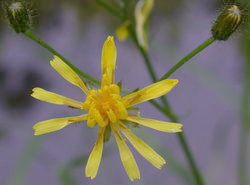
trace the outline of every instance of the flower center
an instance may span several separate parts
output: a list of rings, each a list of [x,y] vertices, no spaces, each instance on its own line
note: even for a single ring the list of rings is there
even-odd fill
[[[106,86],[102,88],[97,90],[91,90],[84,103],[84,109],[88,111],[88,115],[87,124],[90,128],[91,127],[95,126],[97,122],[99,124],[98,125],[102,127],[106,126],[109,122],[115,123],[120,119],[125,119],[128,115],[127,111],[121,99],[120,93],[120,89],[117,85],[113,84]]]

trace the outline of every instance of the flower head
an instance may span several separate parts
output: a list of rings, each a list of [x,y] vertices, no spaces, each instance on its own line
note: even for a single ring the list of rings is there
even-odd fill
[[[16,33],[24,33],[30,30],[32,26],[32,12],[31,5],[28,1],[22,0],[19,1],[10,3],[4,3],[4,7],[3,5],[5,17],[7,21],[11,28],[15,30]]]
[[[164,132],[181,132],[182,125],[177,123],[170,123],[151,119],[143,118],[135,114],[130,114],[129,109],[135,105],[163,95],[170,91],[178,82],[178,80],[171,79],[163,80],[148,86],[136,92],[123,96],[120,95],[120,87],[115,84],[115,73],[117,52],[113,37],[109,36],[103,45],[101,66],[102,74],[101,89],[93,90],[88,89],[85,84],[76,73],[59,58],[56,55],[50,63],[51,65],[61,76],[74,85],[80,88],[86,95],[86,100],[83,102],[78,101],[38,88],[34,88],[31,96],[37,99],[51,103],[65,105],[86,111],[88,113],[78,116],[53,119],[37,123],[33,127],[36,136],[59,130],[73,123],[86,120],[87,126],[91,128],[95,126],[99,127],[97,136],[97,140],[91,153],[88,160],[84,174],[92,179],[96,177],[100,163],[105,139],[105,134],[111,130],[116,140],[120,154],[120,157],[124,167],[130,180],[139,179],[140,177],[140,172],[133,155],[127,145],[124,136],[133,145],[138,152],[154,166],[159,169],[167,162],[148,145],[130,131],[126,123],[130,122]]]
[[[243,6],[242,8],[241,5],[233,3],[231,4],[229,4],[224,7],[223,8],[221,12],[217,18],[211,29],[212,34],[215,40],[228,40],[233,33],[239,28],[245,18]]]

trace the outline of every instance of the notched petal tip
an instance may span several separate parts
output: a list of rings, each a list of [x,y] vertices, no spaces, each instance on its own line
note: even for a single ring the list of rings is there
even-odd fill
[[[177,79],[167,79],[171,82],[172,82],[173,85],[175,85],[179,83],[179,80]]]
[[[36,136],[43,135],[43,133],[40,133],[36,130],[34,130],[34,134],[32,135]]]
[[[111,49],[112,46],[112,50],[115,46],[114,37],[112,36],[108,36],[104,43],[104,48],[107,49],[105,48]]]
[[[56,61],[57,60],[62,60],[56,55],[54,55],[52,60],[50,60],[51,63]]]
[[[174,133],[175,132],[182,132],[183,131],[182,127],[183,129],[183,124],[179,123],[171,123],[174,124],[175,128],[172,129]]]
[[[54,54],[53,59],[50,60],[50,65],[53,67],[56,62],[60,62],[61,59],[57,56],[55,55]]]
[[[139,177],[134,177],[129,179],[132,181],[132,182],[137,179],[140,180],[140,175]]]
[[[29,96],[33,97],[34,99],[35,97],[34,98],[34,93],[33,89],[29,92]]]
[[[37,97],[42,93],[40,92],[46,91],[44,89],[37,87],[36,87],[32,89],[30,93],[30,97],[31,96],[34,98],[39,99]]]
[[[114,37],[112,36],[108,36],[106,40],[108,42],[113,42],[114,41]]]
[[[168,79],[161,81],[163,82],[162,85],[164,85],[164,82],[166,86],[171,86],[171,89],[170,90],[176,86],[179,82],[179,80],[177,79]]]

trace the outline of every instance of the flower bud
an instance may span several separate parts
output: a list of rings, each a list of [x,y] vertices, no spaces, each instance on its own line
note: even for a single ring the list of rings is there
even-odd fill
[[[5,4],[3,8],[4,8],[5,13],[5,17],[7,20],[7,21],[11,28],[13,28],[16,32],[17,33],[24,33],[29,30],[31,29],[32,23],[32,18],[30,5],[27,1],[23,0],[24,1],[14,2],[13,2],[9,4]]]
[[[221,14],[220,14],[212,27],[211,31],[214,38],[214,39],[219,40],[228,40],[231,35],[237,30],[243,21],[244,17],[244,14],[242,9],[239,5],[233,4],[229,5],[226,5],[222,10]]]

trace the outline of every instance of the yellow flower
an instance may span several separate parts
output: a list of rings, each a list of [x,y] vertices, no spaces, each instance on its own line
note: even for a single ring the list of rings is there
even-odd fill
[[[129,113],[129,108],[135,105],[163,95],[170,91],[178,82],[178,80],[172,79],[163,80],[148,86],[136,92],[123,96],[120,95],[120,90],[119,86],[115,84],[115,73],[117,52],[113,37],[109,36],[103,45],[101,66],[102,74],[101,88],[97,90],[91,90],[87,88],[85,84],[73,70],[60,59],[56,55],[50,63],[53,68],[66,80],[78,87],[86,94],[86,99],[83,103],[39,88],[34,88],[31,96],[35,98],[49,103],[65,105],[85,111],[88,113],[78,116],[53,119],[37,123],[33,127],[36,136],[59,130],[75,122],[86,120],[87,126],[90,127],[99,126],[97,137],[97,140],[87,162],[85,173],[86,177],[90,177],[92,179],[96,177],[101,160],[105,135],[105,131],[111,129],[113,134],[114,134],[119,151],[121,160],[128,176],[132,181],[140,178],[140,173],[133,155],[127,145],[125,138],[131,143],[138,152],[154,166],[159,169],[167,162],[148,145],[131,132],[126,123],[131,122],[163,132],[181,132],[182,125],[177,123],[172,123],[150,119],[140,117],[139,115]]]

